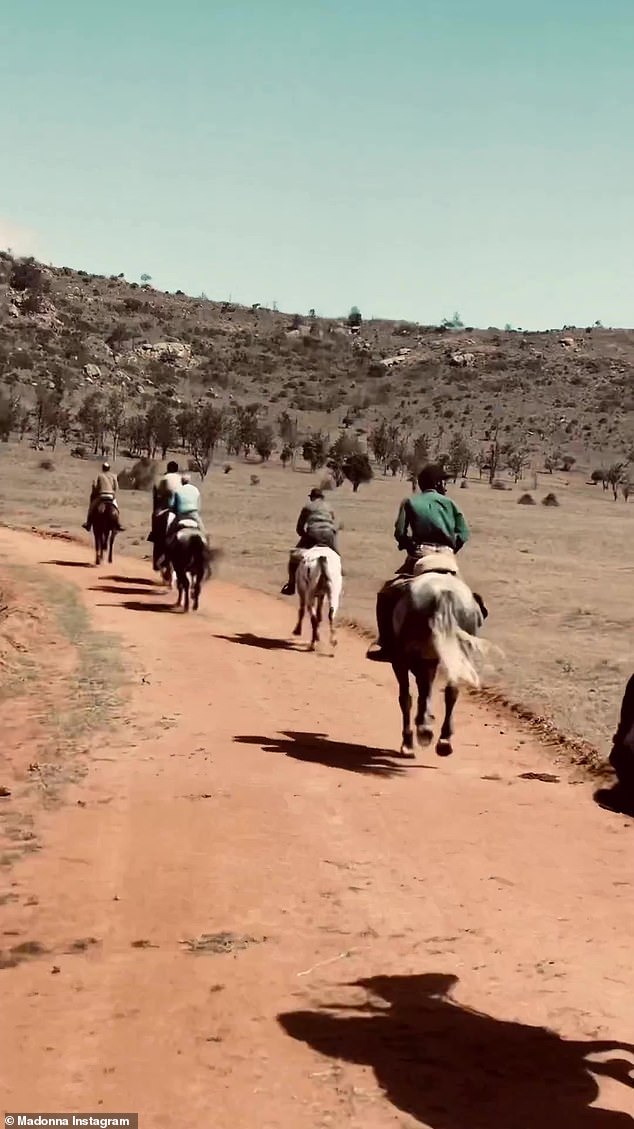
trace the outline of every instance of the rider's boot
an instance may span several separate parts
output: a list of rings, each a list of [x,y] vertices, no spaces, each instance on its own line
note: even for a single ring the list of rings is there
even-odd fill
[[[291,596],[295,595],[296,590],[295,583],[298,566],[299,562],[295,559],[291,558],[289,561],[288,572],[288,580],[281,590],[281,594]]]
[[[392,633],[392,614],[394,603],[394,598],[391,594],[391,587],[387,585],[377,593],[376,608],[376,616],[378,631],[378,637],[366,653],[366,658],[372,661],[390,663],[392,659],[388,642]]]

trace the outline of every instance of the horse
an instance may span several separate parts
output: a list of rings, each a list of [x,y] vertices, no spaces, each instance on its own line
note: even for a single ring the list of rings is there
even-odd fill
[[[175,574],[178,591],[177,607],[183,606],[184,613],[190,610],[190,590],[193,610],[198,610],[202,585],[211,575],[212,564],[218,556],[218,552],[210,548],[194,520],[181,522],[179,530],[167,542],[165,552],[165,564],[162,569],[164,581],[172,585],[171,568]]]
[[[422,747],[428,747],[433,741],[431,702],[432,690],[439,666],[447,678],[444,695],[444,716],[436,749],[437,756],[452,755],[453,713],[461,683],[478,689],[480,680],[477,667],[490,645],[476,636],[484,623],[484,615],[471,590],[460,577],[453,557],[434,554],[417,562],[413,578],[397,582],[394,588],[391,663],[399,688],[399,703],[402,715],[402,733],[401,756],[414,759],[414,733],[411,722],[412,700],[410,692],[410,672],[417,682],[418,702],[415,723],[417,743]]]
[[[331,645],[334,649],[337,644],[335,620],[342,594],[342,576],[341,557],[332,549],[320,545],[302,551],[296,575],[296,585],[299,602],[299,615],[293,634],[296,638],[301,636],[304,617],[307,610],[311,618],[312,635],[309,649],[312,653],[320,639],[319,629],[322,621],[324,600],[328,599],[328,615]]]
[[[108,563],[111,564],[113,560],[113,552],[114,540],[119,530],[118,511],[111,501],[104,499],[96,504],[92,517],[92,526],[95,548],[95,564],[98,566],[102,564],[104,553],[108,552]]]

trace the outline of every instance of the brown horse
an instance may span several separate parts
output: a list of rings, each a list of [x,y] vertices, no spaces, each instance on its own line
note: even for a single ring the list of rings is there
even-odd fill
[[[116,508],[110,501],[103,499],[96,505],[92,518],[92,528],[95,546],[95,563],[98,567],[102,562],[104,554],[108,552],[108,563],[111,564],[113,560],[113,546],[116,535],[119,530],[119,520]]]

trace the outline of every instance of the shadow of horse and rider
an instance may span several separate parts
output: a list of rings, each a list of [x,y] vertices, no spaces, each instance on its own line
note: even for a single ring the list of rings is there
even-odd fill
[[[431,973],[416,975],[377,975],[344,987],[366,994],[363,1000],[279,1014],[278,1021],[286,1034],[335,1062],[348,1062],[370,1067],[386,1098],[395,1108],[430,1129],[634,1129],[634,1120],[630,1113],[599,1108],[597,1076],[612,1079],[630,1092],[621,1096],[622,1104],[633,1110],[634,1045],[613,1040],[569,1040],[544,1027],[497,1018],[454,1000],[452,993],[458,981],[455,975]],[[590,1061],[590,1056],[604,1056],[603,1061]]]

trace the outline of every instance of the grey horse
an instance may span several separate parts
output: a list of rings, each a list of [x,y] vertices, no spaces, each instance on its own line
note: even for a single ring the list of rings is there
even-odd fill
[[[485,618],[470,589],[460,576],[453,555],[434,554],[417,562],[414,577],[397,583],[393,589],[391,661],[398,685],[403,724],[401,756],[414,758],[414,732],[411,721],[412,699],[410,692],[410,673],[416,679],[419,701],[414,725],[419,746],[426,747],[433,741],[431,702],[432,689],[439,667],[446,677],[444,718],[436,748],[437,755],[446,756],[452,754],[453,712],[461,684],[477,688],[480,684],[478,666],[490,645],[477,637]]]

